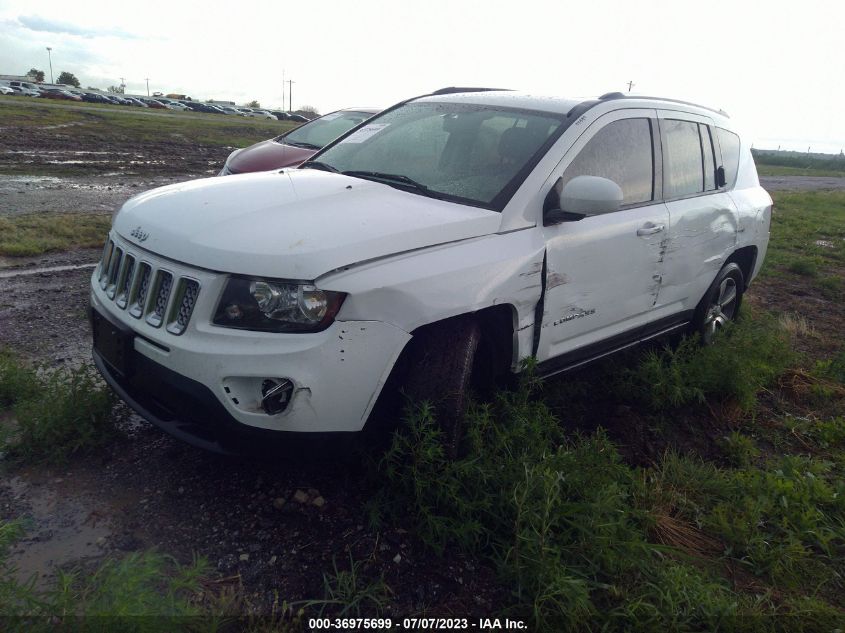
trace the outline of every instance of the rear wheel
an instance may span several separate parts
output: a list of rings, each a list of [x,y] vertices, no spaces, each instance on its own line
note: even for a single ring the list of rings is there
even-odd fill
[[[728,263],[722,268],[697,308],[694,323],[695,330],[700,333],[702,344],[707,345],[712,344],[716,333],[731,321],[735,320],[738,315],[742,299],[744,284],[744,278],[740,267],[734,263]]]
[[[477,321],[471,317],[460,317],[450,320],[437,327],[425,329],[414,337],[408,376],[405,385],[405,392],[414,402],[427,401],[431,403],[442,434],[444,447],[447,456],[452,459],[457,458],[464,433],[464,420],[478,351],[481,339],[481,329]]]

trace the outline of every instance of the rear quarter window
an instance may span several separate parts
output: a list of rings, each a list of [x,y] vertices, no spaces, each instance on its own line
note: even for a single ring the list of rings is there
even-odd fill
[[[722,162],[725,171],[726,185],[728,189],[733,188],[736,182],[739,162],[740,142],[739,136],[731,132],[721,128],[716,128],[716,130],[721,150]]]

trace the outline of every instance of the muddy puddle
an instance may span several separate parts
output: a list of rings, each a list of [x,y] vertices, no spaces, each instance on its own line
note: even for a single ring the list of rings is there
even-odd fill
[[[43,276],[61,272],[89,269],[96,267],[96,263],[88,263],[84,264],[46,267],[38,267],[19,269],[15,269],[3,271],[0,267],[0,279],[22,276],[34,275],[38,274]]]
[[[80,488],[74,482],[71,473],[62,473],[66,476],[47,477],[43,475],[21,474],[10,478],[3,484],[11,498],[11,503],[21,508],[19,516],[27,532],[26,536],[15,544],[10,552],[8,561],[15,569],[14,574],[20,582],[25,582],[34,577],[38,588],[44,589],[55,576],[56,569],[79,565],[87,560],[102,556],[112,533],[110,517],[114,512],[114,508],[108,507],[102,502],[80,493]]]
[[[0,216],[45,212],[72,213],[112,212],[131,197],[148,189],[203,176],[193,176],[181,174],[177,176],[130,177],[117,173],[93,177],[75,177],[16,175],[0,175]]]

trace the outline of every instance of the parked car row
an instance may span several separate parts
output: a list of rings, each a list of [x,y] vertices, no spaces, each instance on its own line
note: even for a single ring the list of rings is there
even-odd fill
[[[24,96],[83,102],[130,106],[158,109],[199,112],[298,122],[304,123],[310,120],[298,114],[276,110],[221,105],[188,100],[180,100],[163,97],[132,96],[87,90],[70,86],[36,84],[29,82],[12,80],[10,81],[0,81],[0,95]]]

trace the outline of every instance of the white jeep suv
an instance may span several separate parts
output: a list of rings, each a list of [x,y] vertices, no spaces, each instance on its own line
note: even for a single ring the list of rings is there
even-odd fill
[[[533,96],[516,92],[453,89],[402,102],[340,137],[299,168],[175,184],[137,195],[117,212],[101,263],[90,280],[95,363],[108,382],[136,411],[172,434],[211,450],[243,451],[245,436],[312,437],[361,432],[381,395],[399,388],[437,403],[449,446],[456,446],[465,392],[475,379],[519,372],[523,358],[535,356],[539,373],[550,375],[656,336],[691,327],[705,339],[736,314],[744,291],[761,267],[768,241],[772,199],[760,186],[749,148],[724,113],[673,100],[610,94],[588,101]]]

